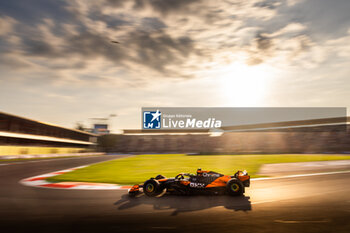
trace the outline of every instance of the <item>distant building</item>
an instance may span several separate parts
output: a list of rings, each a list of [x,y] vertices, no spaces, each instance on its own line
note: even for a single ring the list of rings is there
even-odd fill
[[[87,130],[89,131],[88,132],[99,135],[103,135],[110,134],[109,126],[110,118],[111,117],[106,117],[108,118],[90,118],[90,119],[92,123],[92,128]]]
[[[22,117],[2,112],[0,112],[0,155],[29,154],[74,153],[94,150],[97,142],[97,135],[95,134],[73,129],[67,128]]]
[[[94,124],[93,129],[93,131],[92,132],[96,134],[101,135],[109,134],[110,132],[108,128],[108,124]]]

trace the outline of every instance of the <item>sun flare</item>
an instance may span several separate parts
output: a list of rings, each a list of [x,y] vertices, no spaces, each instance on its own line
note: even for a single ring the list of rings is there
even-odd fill
[[[226,105],[233,106],[249,107],[262,105],[264,102],[264,98],[268,90],[270,81],[272,77],[273,72],[268,67],[264,65],[254,66],[249,66],[245,64],[236,62],[229,65],[223,69],[223,74],[220,79],[221,90],[225,99],[224,101]]]

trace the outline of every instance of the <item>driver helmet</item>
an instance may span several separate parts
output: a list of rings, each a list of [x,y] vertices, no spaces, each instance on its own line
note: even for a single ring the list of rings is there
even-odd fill
[[[198,168],[197,171],[197,175],[201,173],[202,169],[200,168]]]

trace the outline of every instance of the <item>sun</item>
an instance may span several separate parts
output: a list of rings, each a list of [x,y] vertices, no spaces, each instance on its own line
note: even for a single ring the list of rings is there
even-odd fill
[[[264,103],[264,98],[267,93],[273,73],[266,65],[249,66],[243,63],[236,62],[231,64],[227,66],[222,69],[222,76],[218,79],[220,79],[220,88],[222,95],[224,99],[225,105],[232,106],[249,107],[258,106],[262,106]]]

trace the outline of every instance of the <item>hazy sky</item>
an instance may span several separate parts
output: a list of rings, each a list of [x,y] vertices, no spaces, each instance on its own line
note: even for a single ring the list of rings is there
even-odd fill
[[[0,110],[27,117],[71,127],[78,121],[87,122],[90,117],[105,117],[112,113],[119,115],[113,122],[113,128],[140,128],[141,107],[164,106],[170,107],[181,106],[218,107],[241,106],[296,107],[329,106],[350,107],[350,0],[287,0],[283,1],[239,0],[102,0],[14,0],[0,2]],[[120,44],[109,43],[116,39]]]

